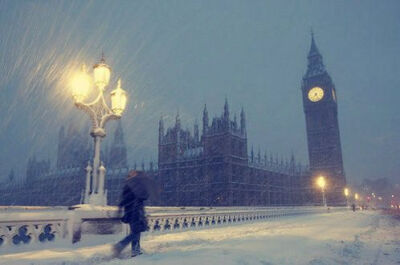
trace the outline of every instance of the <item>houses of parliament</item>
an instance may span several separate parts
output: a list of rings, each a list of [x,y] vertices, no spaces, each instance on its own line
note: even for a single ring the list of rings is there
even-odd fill
[[[309,167],[297,164],[293,155],[287,159],[279,159],[248,146],[246,116],[242,108],[239,119],[230,112],[228,100],[226,100],[221,114],[210,119],[207,107],[204,105],[201,128],[196,122],[192,131],[183,128],[178,113],[172,127],[166,128],[163,119],[159,120],[158,153],[158,162],[129,166],[127,160],[127,146],[125,142],[122,122],[119,120],[110,146],[102,150],[102,158],[107,169],[106,178],[106,187],[109,204],[114,205],[118,203],[126,175],[130,169],[143,170],[158,182],[161,188],[159,198],[151,200],[149,205],[174,206],[256,206],[320,204],[320,195],[313,183],[316,176],[322,175],[326,177],[330,187],[327,191],[328,204],[336,205],[344,203],[343,190],[346,184],[342,158],[338,118],[336,88],[323,63],[322,57],[312,36],[308,59],[307,69],[302,81],[301,92],[305,117],[309,159]],[[8,180],[1,188],[0,205],[72,205],[82,203],[85,180],[85,167],[92,154],[92,146],[89,135],[78,130],[71,125],[67,128],[62,127],[59,132],[56,170],[51,170],[51,161],[37,160],[34,156],[28,160],[25,181],[17,183],[11,173]]]

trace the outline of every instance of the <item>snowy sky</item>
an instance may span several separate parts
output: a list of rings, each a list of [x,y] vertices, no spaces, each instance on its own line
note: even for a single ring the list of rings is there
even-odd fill
[[[243,105],[246,111],[249,144],[273,154],[289,156],[292,151],[300,161],[308,163],[306,144],[305,124],[300,91],[301,79],[306,69],[306,57],[310,44],[310,27],[314,29],[317,44],[324,57],[324,62],[336,85],[339,105],[339,119],[345,168],[349,182],[369,178],[388,177],[399,182],[400,158],[400,109],[398,105],[400,81],[400,2],[396,1],[216,1],[0,1],[0,104],[2,111],[0,118],[0,175],[5,177],[12,167],[22,177],[25,173],[26,160],[35,153],[40,158],[50,158],[54,166],[58,131],[63,123],[89,124],[88,118],[74,108],[67,81],[82,62],[91,65],[97,62],[103,49],[107,61],[113,69],[112,89],[118,77],[122,78],[122,87],[129,92],[129,105],[123,120],[130,162],[157,158],[157,128],[160,115],[165,115],[167,125],[172,125],[176,111],[180,111],[183,126],[192,128],[195,119],[201,120],[202,107],[206,102],[211,116],[221,114],[225,96],[229,100],[231,111],[238,113]],[[110,122],[108,132],[114,131]]]

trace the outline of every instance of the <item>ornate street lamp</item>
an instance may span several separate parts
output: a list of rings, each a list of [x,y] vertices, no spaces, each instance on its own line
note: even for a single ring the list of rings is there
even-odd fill
[[[72,89],[72,95],[75,101],[75,106],[84,111],[88,114],[92,122],[92,126],[90,134],[94,139],[94,151],[93,168],[89,162],[86,169],[87,173],[84,202],[95,205],[107,205],[107,195],[104,188],[105,178],[105,173],[106,169],[100,159],[100,144],[102,140],[106,135],[105,130],[105,124],[110,120],[115,120],[120,119],[125,108],[127,100],[126,92],[121,87],[121,80],[119,79],[117,84],[117,88],[110,93],[111,101],[111,109],[107,104],[104,96],[104,92],[110,80],[111,68],[106,63],[103,55],[100,62],[94,65],[93,70],[94,78],[92,79],[88,74],[85,66],[82,67],[81,71],[74,76],[71,83]],[[96,99],[89,103],[84,103],[85,99],[88,95],[93,82],[97,88],[98,92]]]
[[[316,182],[317,186],[321,189],[322,195],[323,202],[322,200],[322,202],[324,207],[327,207],[327,204],[325,194],[326,181],[324,177],[323,176],[319,176],[316,180]]]

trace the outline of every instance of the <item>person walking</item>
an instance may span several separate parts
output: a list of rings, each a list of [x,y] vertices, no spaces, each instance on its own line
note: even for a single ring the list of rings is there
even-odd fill
[[[148,230],[148,226],[144,208],[144,201],[148,199],[149,194],[145,185],[141,179],[145,178],[143,171],[130,171],[128,175],[123,189],[121,202],[119,204],[119,211],[124,211],[124,215],[121,219],[122,222],[129,224],[130,230],[130,234],[113,246],[113,256],[117,257],[128,244],[131,243],[132,249],[131,256],[134,257],[141,254],[140,240],[141,232]]]

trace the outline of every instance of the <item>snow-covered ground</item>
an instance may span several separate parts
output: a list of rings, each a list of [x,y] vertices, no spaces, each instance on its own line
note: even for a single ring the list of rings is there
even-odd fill
[[[142,240],[142,244],[145,254],[133,259],[107,259],[110,253],[111,245],[102,242],[114,242],[118,240],[117,236],[103,238],[96,236],[71,248],[66,247],[47,250],[40,250],[21,253],[0,255],[0,263],[9,265],[16,264],[33,264],[37,265],[58,264],[69,265],[88,264],[123,265],[133,264],[164,264],[168,265],[185,264],[257,264],[261,265],[272,264],[307,264],[314,265],[337,264],[380,264],[385,265],[400,264],[400,224],[399,220],[375,211],[354,212],[342,212],[292,217],[281,219],[217,227],[216,228],[163,234],[148,234]],[[98,242],[97,246],[86,246],[94,242]]]

